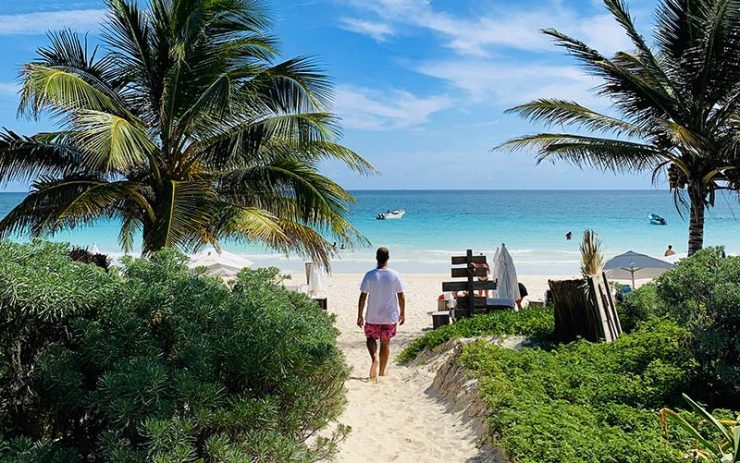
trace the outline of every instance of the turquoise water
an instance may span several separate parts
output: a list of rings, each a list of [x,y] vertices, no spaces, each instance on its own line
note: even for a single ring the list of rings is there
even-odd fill
[[[578,271],[580,237],[584,229],[593,228],[598,232],[608,257],[629,250],[660,256],[670,243],[679,254],[686,252],[688,223],[676,212],[670,192],[662,191],[539,191],[356,191],[351,214],[352,223],[369,239],[373,247],[383,245],[390,248],[393,267],[405,272],[426,273],[448,271],[450,256],[462,253],[468,248],[491,254],[500,243],[506,243],[521,273],[540,274],[570,274]],[[705,245],[725,245],[729,254],[740,253],[740,205],[730,197],[719,197],[715,208],[708,211],[705,232]],[[58,234],[52,239],[85,246],[94,243],[104,252],[119,254],[117,222],[107,221],[91,227]],[[227,244],[225,249],[247,256],[259,265],[276,265],[287,270],[299,270],[303,260],[273,253],[258,246]],[[373,263],[373,248],[342,251],[332,268],[338,272],[361,272]],[[19,193],[0,193],[0,215],[4,215],[24,197]],[[404,208],[407,214],[400,220],[379,221],[374,218],[379,211]],[[668,226],[650,225],[647,218],[650,213],[660,214],[668,220]],[[575,238],[568,242],[563,235],[570,230]]]

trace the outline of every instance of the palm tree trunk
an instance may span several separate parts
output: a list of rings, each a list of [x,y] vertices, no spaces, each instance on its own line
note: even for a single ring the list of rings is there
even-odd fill
[[[690,205],[690,218],[689,229],[688,256],[692,255],[703,247],[704,220],[705,210],[705,194],[704,190],[701,186],[689,187]]]

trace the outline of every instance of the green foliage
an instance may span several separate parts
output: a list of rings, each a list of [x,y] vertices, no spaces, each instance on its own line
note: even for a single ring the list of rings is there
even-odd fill
[[[693,436],[699,446],[691,452],[695,456],[716,463],[740,463],[740,416],[733,420],[724,420],[714,416],[684,393],[684,398],[701,420],[697,425],[692,425],[682,415],[668,408],[663,408],[660,412],[661,421],[666,437],[668,433],[668,420],[674,422]],[[712,442],[701,431],[701,427],[711,425],[710,429],[719,435],[719,440]]]
[[[700,365],[701,375],[691,394],[718,405],[736,408],[740,408],[740,258],[734,257],[722,258],[722,248],[707,248],[688,258],[680,260],[674,269],[664,274],[651,285],[637,290],[626,298],[621,310],[635,323],[653,316],[668,317],[687,329],[691,335],[687,342]]]
[[[595,344],[585,341],[559,346],[550,351],[536,349],[512,350],[478,341],[465,347],[461,361],[479,381],[479,386],[491,414],[489,418],[489,431],[497,446],[503,448],[517,463],[564,463],[639,462],[664,463],[681,461],[680,449],[687,448],[686,435],[680,433],[668,445],[663,441],[657,410],[665,404],[674,402],[690,381],[690,373],[696,365],[694,359],[682,347],[682,340],[688,336],[687,331],[670,321],[652,321],[612,343]]]
[[[517,312],[509,311],[498,311],[465,319],[427,333],[423,336],[412,341],[398,356],[398,361],[403,363],[413,360],[422,351],[442,344],[452,339],[490,335],[520,335],[532,337],[541,340],[551,339],[554,328],[554,317],[552,308],[545,309],[537,308],[526,308]]]
[[[308,439],[340,413],[344,405],[344,382],[349,372],[336,344],[337,332],[330,317],[306,297],[274,285],[277,269],[244,270],[231,288],[217,278],[189,274],[183,255],[165,248],[150,260],[126,259],[123,270],[106,272],[96,266],[70,261],[65,246],[47,243],[22,245],[0,242],[0,416],[0,460],[15,462],[151,461],[172,462],[179,461],[266,462],[311,461],[330,454],[348,429],[341,427],[329,438]]]
[[[0,183],[17,180],[33,181],[30,194],[0,221],[0,238],[23,232],[38,237],[112,217],[121,219],[120,245],[130,251],[136,235],[140,235],[147,254],[167,246],[187,250],[226,239],[259,242],[281,251],[299,253],[328,266],[334,240],[349,245],[367,242],[347,220],[352,195],[320,172],[320,162],[332,159],[361,174],[374,173],[372,166],[356,153],[338,144],[339,128],[331,110],[332,84],[310,58],[281,60],[262,1],[244,0],[173,0],[163,1],[109,0],[103,25],[106,37],[101,46],[89,50],[86,39],[71,31],[49,33],[50,44],[37,50],[37,58],[23,66],[19,113],[34,117],[50,114],[58,124],[57,130],[26,137],[7,130],[0,132]]]
[[[648,283],[636,289],[624,296],[624,300],[618,305],[618,312],[623,330],[630,333],[639,323],[659,314],[662,313],[655,283]]]

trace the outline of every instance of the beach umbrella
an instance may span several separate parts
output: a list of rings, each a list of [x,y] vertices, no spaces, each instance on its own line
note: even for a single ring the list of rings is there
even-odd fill
[[[614,257],[606,262],[603,268],[606,274],[611,278],[621,280],[631,279],[633,290],[635,287],[635,278],[655,278],[668,270],[673,268],[674,264],[644,254],[640,254],[633,251],[629,251]]]
[[[503,243],[494,257],[494,278],[497,283],[497,287],[495,293],[497,298],[502,299],[510,299],[515,301],[521,299],[516,271],[512,257]]]
[[[308,284],[310,294],[317,294],[323,290],[323,281],[322,272],[320,266],[315,263],[312,264]]]
[[[100,254],[99,248],[97,247],[95,243],[93,243],[91,247],[89,252],[92,254]]]
[[[226,251],[217,252],[215,249],[209,249],[201,252],[191,257],[188,267],[192,269],[200,267],[205,267],[208,274],[223,277],[233,277],[246,267],[251,267],[255,263],[243,257]]]

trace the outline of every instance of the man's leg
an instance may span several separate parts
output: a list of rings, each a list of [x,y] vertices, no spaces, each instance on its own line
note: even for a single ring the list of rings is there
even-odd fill
[[[371,365],[370,372],[369,376],[371,380],[376,380],[378,373],[378,364],[377,347],[377,343],[375,339],[371,337],[366,337],[366,345],[371,358]]]
[[[380,344],[380,367],[379,372],[380,376],[385,376],[385,370],[389,359],[390,353],[390,339],[385,340],[381,339]]]

